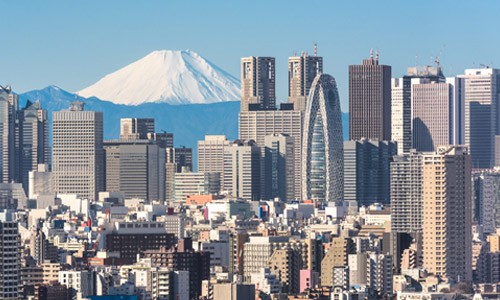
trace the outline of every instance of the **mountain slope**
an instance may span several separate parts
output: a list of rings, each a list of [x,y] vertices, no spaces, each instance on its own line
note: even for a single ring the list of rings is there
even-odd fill
[[[164,103],[147,103],[135,106],[116,104],[93,97],[89,98],[76,97],[84,102],[86,110],[102,111],[104,115],[104,129],[105,139],[114,139],[119,137],[120,118],[135,117],[150,117],[155,119],[155,126],[158,133],[162,130],[174,133],[174,141],[176,145],[183,145],[187,147],[196,147],[197,141],[204,138],[204,134],[225,134],[230,139],[236,139],[238,127],[238,113],[241,105],[237,101],[208,104],[171,105]],[[70,103],[75,100],[76,95],[54,86],[50,86],[40,90],[34,90],[20,95],[20,105],[24,105],[27,100],[41,100],[43,108],[49,110],[49,118],[51,118],[51,112],[68,109]]]
[[[189,50],[179,51],[162,50],[155,51],[140,59],[104,77],[92,85],[79,91],[78,94],[84,97],[90,97],[94,96],[118,104],[137,105],[145,103],[165,102],[170,104],[209,103],[229,101],[234,101],[240,99],[240,85],[239,80],[205,59],[195,52]]]

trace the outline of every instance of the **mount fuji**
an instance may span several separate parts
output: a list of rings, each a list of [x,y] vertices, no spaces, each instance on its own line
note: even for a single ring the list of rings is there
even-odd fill
[[[185,104],[204,104],[240,100],[240,84],[239,80],[193,51],[189,50],[177,51],[167,50],[153,51],[144,57],[104,77],[92,85],[77,92],[77,94],[86,98],[93,97],[112,102],[116,104],[137,105],[148,103],[166,103],[174,105]]]

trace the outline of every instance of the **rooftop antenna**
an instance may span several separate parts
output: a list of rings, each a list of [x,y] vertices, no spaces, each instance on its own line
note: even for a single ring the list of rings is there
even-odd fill
[[[314,55],[316,58],[317,54],[317,44],[315,41],[314,46]]]
[[[373,49],[374,48],[370,49],[370,58],[372,61],[373,57]]]
[[[415,66],[418,66],[418,52],[415,56]]]
[[[379,59],[379,52],[377,48],[376,53],[376,60],[378,63]]]

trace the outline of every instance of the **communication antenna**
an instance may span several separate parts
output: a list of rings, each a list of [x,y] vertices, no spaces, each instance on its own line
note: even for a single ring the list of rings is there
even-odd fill
[[[370,51],[370,58],[372,61],[373,57],[373,48],[371,48]]]
[[[317,44],[315,41],[314,46],[314,55],[316,58],[317,54]]]

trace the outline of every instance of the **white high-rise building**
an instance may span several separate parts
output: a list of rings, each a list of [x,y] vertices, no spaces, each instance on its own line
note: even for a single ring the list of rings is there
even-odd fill
[[[83,198],[87,198],[92,200],[97,199],[98,192],[102,190],[103,184],[103,116],[102,112],[84,111],[84,103],[75,100],[71,105],[69,110],[63,111],[53,112],[53,165],[54,187],[56,192],[62,194],[76,194]]]
[[[222,135],[206,135],[204,140],[198,141],[198,172],[203,173],[216,173],[223,174],[224,168],[224,148],[230,146],[230,141],[227,140],[226,136]]]
[[[472,168],[489,168],[493,166],[495,162],[495,135],[499,135],[499,128],[500,118],[498,118],[500,90],[500,69],[482,68],[484,69],[466,69],[464,74],[458,77],[464,78],[464,93],[465,103],[464,114],[465,124],[464,128],[465,136],[465,144],[469,146],[472,163]]]

